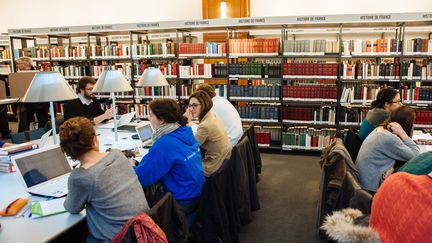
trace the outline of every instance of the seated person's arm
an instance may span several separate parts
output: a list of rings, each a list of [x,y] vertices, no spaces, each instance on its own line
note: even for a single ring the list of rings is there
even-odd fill
[[[93,118],[93,121],[96,126],[98,124],[105,120],[108,120],[112,118],[112,109],[110,109],[112,108],[108,109],[102,114]]]
[[[5,147],[12,146],[16,144],[14,144],[5,142],[1,140],[0,141],[0,148]]]
[[[93,187],[93,183],[89,182],[89,180],[85,180],[84,178],[71,178],[70,176],[68,183],[68,193],[64,203],[65,208],[69,213],[76,214],[80,213],[84,208],[88,200],[88,191]]]
[[[200,125],[199,126],[196,133],[195,132],[195,137],[201,146],[205,141],[206,141],[209,135],[208,127]]]
[[[135,171],[142,186],[142,187],[146,187],[159,181],[162,177],[168,173],[171,168],[173,161],[171,158],[167,158],[167,151],[164,151],[153,146],[146,155],[142,159],[139,165],[135,169]],[[171,149],[169,148],[165,148],[166,150]]]

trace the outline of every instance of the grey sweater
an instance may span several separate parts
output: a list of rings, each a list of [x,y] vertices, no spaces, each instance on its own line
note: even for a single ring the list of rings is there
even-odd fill
[[[360,178],[360,182],[363,188],[370,191],[376,191],[380,185],[382,176],[386,171],[393,167],[395,160],[407,161],[419,154],[419,147],[415,144],[411,138],[406,139],[403,141],[396,135],[387,130],[383,130],[379,132],[375,129],[365,140],[360,148],[356,162],[356,164],[359,170]]]
[[[128,220],[137,214],[144,211],[148,211],[149,207],[142,188],[129,162],[120,150],[112,150],[109,154],[96,164],[88,169],[78,168],[73,170],[68,181],[68,187],[69,191],[64,204],[65,209],[71,213],[79,213],[82,209],[86,208],[87,220],[90,235],[86,242],[107,242],[115,235]]]

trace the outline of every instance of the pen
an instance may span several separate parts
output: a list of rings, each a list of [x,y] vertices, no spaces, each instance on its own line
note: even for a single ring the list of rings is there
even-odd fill
[[[15,216],[15,218],[24,217],[25,213],[30,209],[30,204],[32,203],[28,203],[21,211],[20,213]]]

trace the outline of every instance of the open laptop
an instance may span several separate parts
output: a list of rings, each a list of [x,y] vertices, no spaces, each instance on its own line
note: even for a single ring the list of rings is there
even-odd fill
[[[128,113],[121,115],[117,122],[117,128],[118,130],[122,130],[135,131],[135,126],[130,126],[128,125],[132,120],[135,115],[135,112],[132,112]],[[109,122],[109,123],[98,126],[98,128],[113,129],[114,129],[114,124],[113,122]]]
[[[71,167],[65,155],[58,145],[54,145],[31,151],[27,153],[20,154],[11,158],[12,161],[17,170],[19,176],[28,192],[35,195],[49,197],[61,197],[66,195],[68,191],[67,183],[71,171]]]
[[[140,139],[142,143],[143,143],[150,140],[152,138],[153,132],[153,131],[150,124],[145,124],[147,125],[142,125],[135,127],[136,131],[137,132]]]

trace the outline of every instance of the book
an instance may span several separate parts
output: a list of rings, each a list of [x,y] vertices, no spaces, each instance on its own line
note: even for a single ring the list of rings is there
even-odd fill
[[[55,199],[44,201],[40,201],[32,202],[31,205],[31,213],[34,215],[43,217],[57,214],[61,213],[66,212],[66,209],[64,208],[64,204],[66,197],[62,197],[64,198]]]
[[[336,129],[317,129],[305,127],[289,127],[286,131],[282,133],[282,148],[288,150],[295,149],[316,150],[320,150],[329,145],[336,139]]]
[[[37,149],[39,145],[28,142],[26,143],[18,144],[6,147],[4,147],[0,148],[0,156],[6,156],[15,154],[21,152],[29,150]]]

